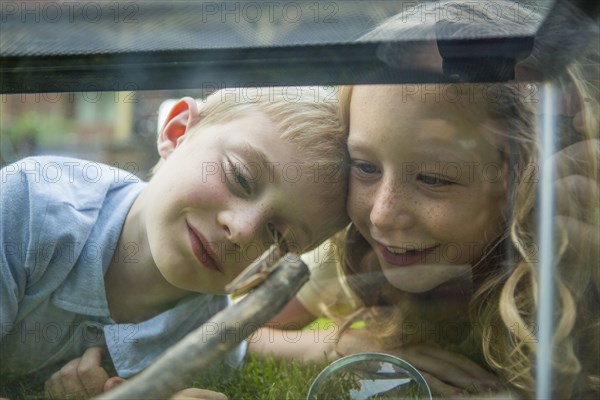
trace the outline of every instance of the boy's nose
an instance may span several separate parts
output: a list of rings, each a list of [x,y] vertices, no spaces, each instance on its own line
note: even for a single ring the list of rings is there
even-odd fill
[[[407,229],[413,222],[413,218],[410,209],[412,202],[403,191],[400,185],[392,181],[384,181],[375,192],[371,206],[370,219],[372,225],[382,229]]]
[[[267,212],[264,208],[258,207],[256,208],[245,208],[241,209],[237,212],[233,211],[224,211],[218,215],[218,222],[225,231],[226,236],[229,241],[239,246],[244,246],[253,243],[260,245],[262,242],[268,218]]]

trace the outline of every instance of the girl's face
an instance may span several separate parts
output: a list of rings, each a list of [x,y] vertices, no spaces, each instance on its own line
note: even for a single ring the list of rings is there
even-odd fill
[[[469,272],[474,263],[481,258],[488,245],[497,238],[503,227],[503,214],[506,198],[506,177],[497,134],[492,132],[502,129],[502,123],[487,116],[483,101],[470,103],[471,97],[457,101],[455,96],[446,99],[447,92],[440,86],[374,86],[354,86],[350,110],[350,131],[348,144],[352,164],[350,176],[348,211],[353,222],[372,247],[387,280],[398,289],[414,293],[424,292]]]

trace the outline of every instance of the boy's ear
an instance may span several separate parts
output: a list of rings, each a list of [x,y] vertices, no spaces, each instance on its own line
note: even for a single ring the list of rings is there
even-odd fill
[[[198,107],[194,99],[188,97],[184,97],[175,104],[169,113],[158,136],[157,148],[161,158],[166,159],[178,145],[184,136],[196,123],[198,119]]]

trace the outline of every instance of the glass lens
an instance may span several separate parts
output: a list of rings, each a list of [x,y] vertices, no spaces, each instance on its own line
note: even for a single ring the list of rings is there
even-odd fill
[[[337,399],[345,400],[398,399],[431,399],[431,392],[423,377],[412,365],[397,357],[380,353],[361,353],[344,357],[327,366],[315,379],[308,393],[307,400]]]

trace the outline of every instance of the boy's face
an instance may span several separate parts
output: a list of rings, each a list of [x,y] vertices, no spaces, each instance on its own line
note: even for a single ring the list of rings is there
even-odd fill
[[[230,122],[202,127],[181,137],[173,150],[148,185],[146,196],[145,221],[149,247],[155,263],[165,279],[175,286],[187,290],[217,294],[224,292],[224,286],[229,282],[273,243],[277,234],[287,242],[291,251],[304,249],[329,233],[342,219],[344,214],[343,193],[339,202],[325,202],[322,194],[331,183],[315,183],[315,178],[309,169],[301,170],[302,157],[297,147],[281,138],[275,126],[267,116],[258,111]]]

